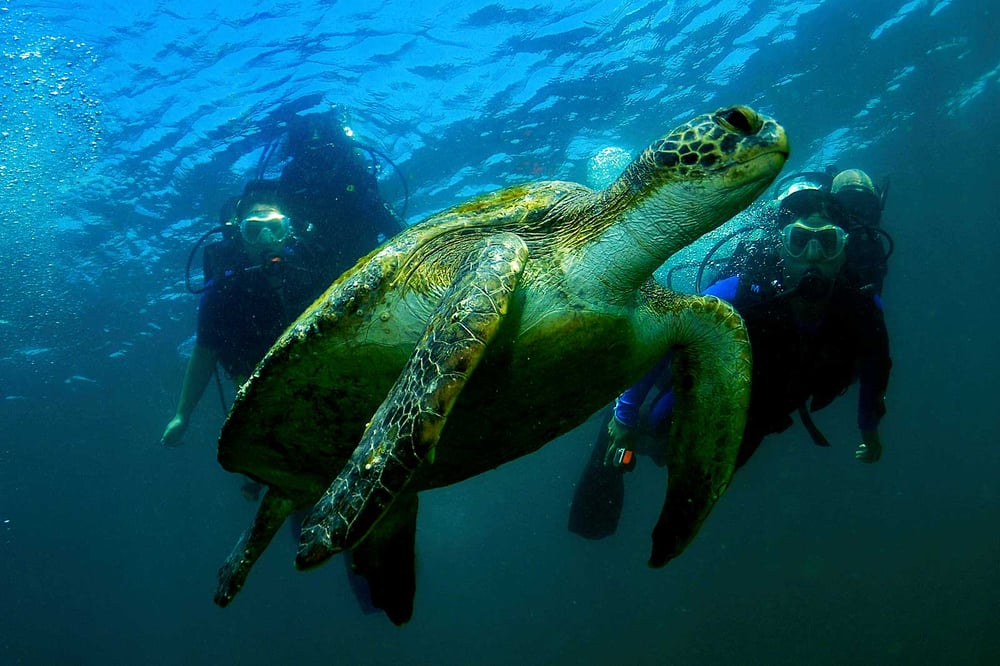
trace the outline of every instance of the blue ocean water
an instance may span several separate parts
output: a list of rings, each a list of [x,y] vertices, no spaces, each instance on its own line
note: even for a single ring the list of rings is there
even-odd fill
[[[9,0],[0,6],[0,341],[0,663],[362,663],[366,664],[567,663],[1000,663],[1000,489],[995,377],[1000,375],[995,297],[988,281],[997,262],[1000,41],[997,4],[970,0],[571,2],[90,2]],[[224,415],[208,393],[181,449],[163,450],[156,441],[173,411],[195,322],[196,300],[184,288],[184,263],[194,242],[214,224],[219,205],[250,179],[263,148],[292,116],[342,105],[357,136],[391,157],[406,178],[408,197],[391,168],[382,175],[382,192],[411,222],[483,191],[536,179],[586,180],[589,158],[610,145],[633,152],[689,116],[734,103],[747,103],[783,122],[794,146],[788,170],[854,165],[891,179],[885,224],[897,242],[884,295],[895,361],[879,466],[857,466],[850,396],[817,418],[835,447],[820,451],[797,428],[772,438],[738,476],[691,549],[663,570],[646,569],[650,530],[663,498],[663,473],[649,464],[632,474],[623,526],[611,540],[586,543],[566,532],[567,507],[596,424],[592,422],[532,456],[460,485],[423,494],[418,536],[418,590],[414,620],[402,630],[357,610],[338,560],[315,572],[296,573],[292,540],[279,535],[230,609],[213,606],[214,573],[255,511],[214,458],[214,442]]]

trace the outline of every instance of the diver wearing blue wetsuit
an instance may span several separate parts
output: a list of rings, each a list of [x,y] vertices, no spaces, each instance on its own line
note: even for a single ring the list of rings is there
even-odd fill
[[[877,425],[885,412],[884,401],[891,365],[881,299],[870,280],[860,285],[857,270],[847,268],[849,236],[843,227],[850,223],[844,209],[828,189],[798,185],[779,198],[778,217],[781,238],[780,251],[759,251],[745,262],[740,273],[717,282],[704,292],[731,302],[746,322],[753,358],[751,401],[736,466],[743,466],[768,434],[782,432],[793,423],[791,415],[797,409],[817,444],[827,445],[807,414],[827,406],[854,382],[859,381],[858,424],[862,440],[855,457],[864,462],[878,462],[882,448]],[[651,391],[658,389],[648,409],[647,424],[658,440],[655,450],[643,451],[662,464],[673,397],[670,387],[670,355],[618,397],[606,430],[602,432],[576,491],[570,517],[570,530],[589,538],[603,538],[616,530],[624,492],[623,470],[634,465],[635,434],[640,425],[640,411]]]

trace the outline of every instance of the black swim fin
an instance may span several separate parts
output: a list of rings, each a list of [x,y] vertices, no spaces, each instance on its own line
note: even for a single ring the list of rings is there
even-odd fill
[[[571,506],[568,527],[570,531],[585,538],[596,540],[615,534],[620,518],[624,500],[624,472],[619,468],[605,465],[604,460],[608,443],[607,428],[603,426],[612,417],[609,409],[606,419],[602,414],[601,426],[590,457],[577,485]]]
[[[363,609],[368,610],[371,606],[383,610],[394,624],[400,626],[411,620],[415,590],[415,549],[416,521],[418,502],[416,494],[404,493],[396,497],[390,508],[358,546],[351,553],[351,567],[353,572],[367,580],[367,588],[352,582],[352,587]]]

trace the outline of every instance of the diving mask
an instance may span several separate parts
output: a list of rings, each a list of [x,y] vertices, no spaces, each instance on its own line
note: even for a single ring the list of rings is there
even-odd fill
[[[287,216],[275,210],[254,211],[240,221],[239,226],[241,234],[247,243],[256,246],[272,246],[282,243],[289,235],[291,231],[291,222]]]
[[[827,224],[817,227],[809,226],[800,220],[785,226],[782,230],[782,241],[785,251],[793,258],[805,258],[809,260],[832,260],[838,258],[843,252],[848,236],[844,229],[834,224]]]

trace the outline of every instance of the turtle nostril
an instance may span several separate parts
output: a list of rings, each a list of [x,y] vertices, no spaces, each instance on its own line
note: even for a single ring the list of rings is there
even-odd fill
[[[756,133],[762,128],[762,123],[758,115],[750,108],[743,106],[739,106],[721,110],[717,112],[716,117],[721,123],[733,130],[746,135],[751,135]]]

